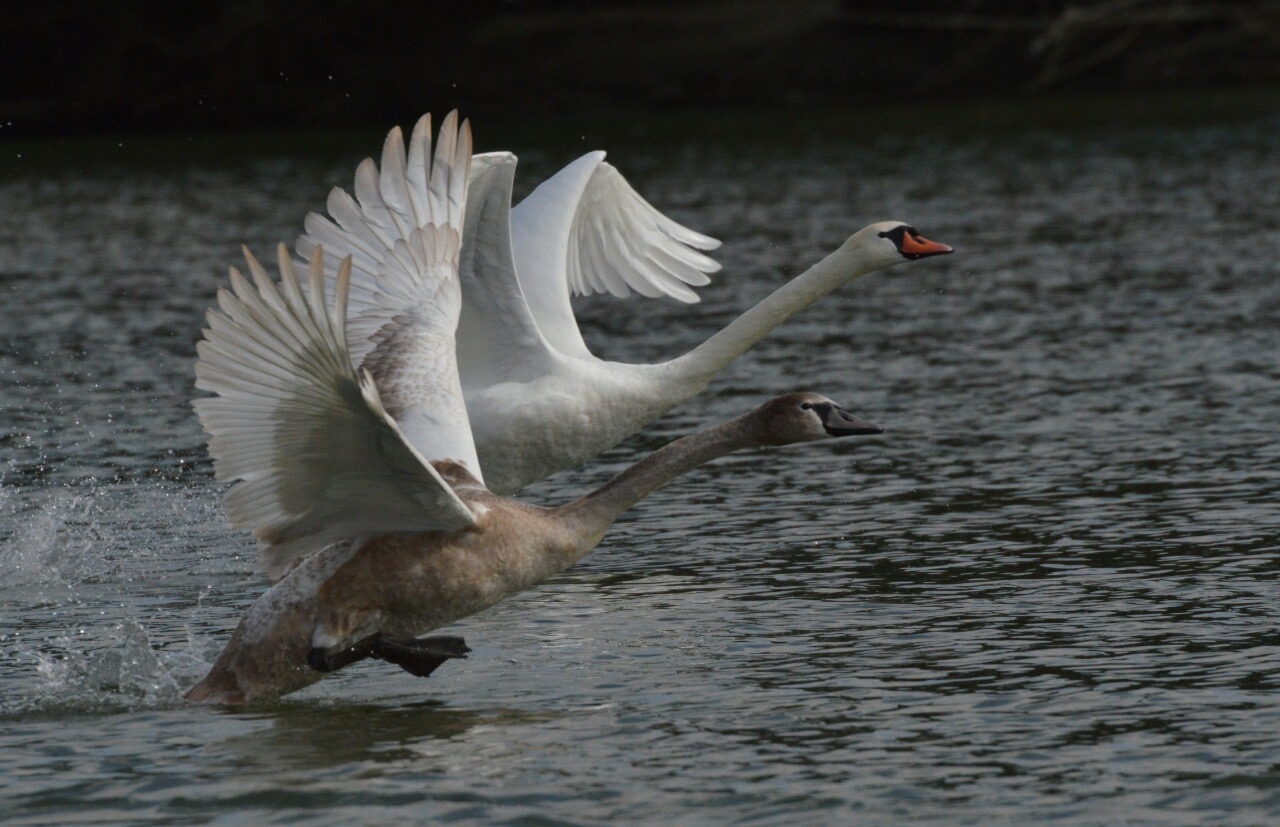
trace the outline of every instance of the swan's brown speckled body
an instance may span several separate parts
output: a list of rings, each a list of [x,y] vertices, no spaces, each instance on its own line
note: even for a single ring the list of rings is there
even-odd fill
[[[573,539],[565,522],[552,519],[553,512],[502,498],[480,489],[462,492],[465,503],[482,512],[475,527],[463,531],[384,536],[364,542],[353,555],[346,544],[330,547],[303,560],[254,604],[206,678],[188,693],[189,700],[239,704],[296,691],[326,676],[307,665],[307,655],[315,646],[338,646],[376,633],[417,637],[482,610],[567,568],[591,550],[599,538]]]
[[[487,495],[467,499],[470,505],[487,498],[491,502],[476,527],[455,533],[381,537],[368,543],[318,588],[316,602],[326,609],[319,614],[315,643],[328,646],[325,636],[338,640],[358,640],[374,632],[414,637],[480,611],[569,567],[594,547],[596,538],[575,539],[566,525],[550,518],[547,511]]]

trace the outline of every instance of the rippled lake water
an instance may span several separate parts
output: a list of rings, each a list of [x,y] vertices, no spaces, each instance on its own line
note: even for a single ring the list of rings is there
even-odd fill
[[[1280,818],[1280,439],[1280,115],[1257,102],[1251,115],[1095,121],[1088,106],[1048,127],[1006,112],[997,127],[938,130],[891,114],[643,119],[476,130],[480,149],[515,149],[525,190],[574,155],[599,146],[660,209],[724,240],[721,272],[698,305],[595,299],[580,304],[588,341],[604,356],[641,362],[683,352],[870,221],[897,217],[958,248],[957,255],[882,272],[832,294],[750,351],[697,398],[580,472],[562,474],[526,492],[533,501],[562,502],[669,439],[795,388],[821,391],[888,429],[883,437],[738,454],[686,476],[624,517],[593,555],[569,572],[456,627],[476,651],[422,682],[383,664],[362,664],[276,704],[246,711],[185,707],[180,701],[262,588],[249,538],[226,526],[194,413],[192,363],[203,314],[243,242],[265,254],[380,144],[375,132],[0,145],[0,708],[0,817],[6,824],[95,823],[866,823],[1270,824]]]

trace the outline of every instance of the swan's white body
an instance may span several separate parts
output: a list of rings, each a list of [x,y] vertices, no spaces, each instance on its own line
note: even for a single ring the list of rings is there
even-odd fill
[[[544,183],[513,211],[510,201],[517,159],[509,153],[491,153],[473,158],[460,269],[462,300],[457,337],[458,372],[478,459],[488,488],[507,495],[554,472],[579,465],[700,392],[722,368],[787,318],[854,277],[950,248],[929,242],[930,251],[910,255],[887,235],[906,226],[894,221],[870,225],[692,352],[660,364],[630,364],[600,360],[585,345],[570,306],[570,293],[610,292],[623,297],[632,289],[647,296],[668,295],[683,301],[697,300],[689,285],[702,285],[719,266],[694,248],[713,249],[719,242],[674,223],[649,206],[596,151],[581,158]],[[297,249],[305,259],[321,243],[330,254],[331,279],[336,256],[353,256],[351,304],[357,321],[365,304],[381,296],[379,282],[407,232],[412,232],[412,221],[388,208],[407,173],[397,128],[384,146],[381,172],[370,158],[356,171],[355,200],[335,187],[328,202],[333,220],[311,213]],[[352,356],[360,364],[370,331],[356,321],[349,325]]]

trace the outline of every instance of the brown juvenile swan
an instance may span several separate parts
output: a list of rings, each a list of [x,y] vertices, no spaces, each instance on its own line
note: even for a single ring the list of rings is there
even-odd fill
[[[223,289],[200,348],[199,386],[219,394],[196,402],[220,479],[240,479],[227,496],[228,513],[237,524],[253,528],[271,565],[293,566],[248,612],[207,676],[186,695],[191,701],[236,704],[274,698],[310,685],[335,669],[365,658],[383,659],[424,677],[447,659],[466,655],[460,637],[416,637],[493,605],[570,567],[594,548],[617,517],[646,495],[685,471],[737,449],[880,432],[822,396],[800,392],[775,398],[748,414],[675,441],[637,463],[591,494],[557,508],[539,508],[491,493],[458,461],[423,457],[404,436],[368,369],[358,376],[352,367],[344,334],[351,262],[342,265],[331,302],[325,297],[322,252],[313,255],[308,284],[302,284],[284,247],[279,247],[280,286],[246,253],[255,286],[232,269],[233,293]],[[445,298],[456,293],[457,231],[434,225],[403,253],[441,266],[423,268],[439,276],[429,288]],[[456,372],[421,376],[421,398],[393,400],[400,411],[411,406],[422,426],[458,414]],[[430,318],[398,318],[381,329],[381,341],[421,339],[439,358],[452,358],[450,334],[457,310]],[[373,359],[375,370],[404,370],[403,365],[382,365]]]

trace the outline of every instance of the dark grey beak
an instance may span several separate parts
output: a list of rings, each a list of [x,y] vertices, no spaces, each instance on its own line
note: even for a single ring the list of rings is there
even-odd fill
[[[819,411],[822,415],[824,428],[828,434],[834,437],[840,437],[856,435],[867,435],[883,433],[883,429],[878,426],[858,418],[836,405],[830,405]]]

